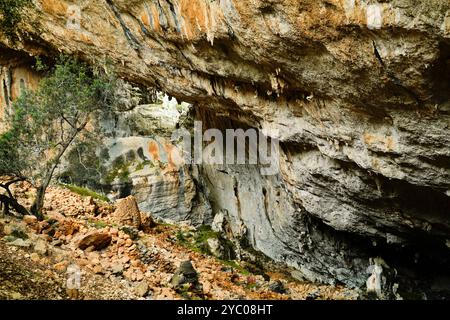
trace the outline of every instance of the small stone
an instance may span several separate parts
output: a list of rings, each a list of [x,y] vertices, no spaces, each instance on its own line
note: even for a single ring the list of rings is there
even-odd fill
[[[88,266],[89,264],[89,260],[87,259],[80,259],[77,261],[79,266],[82,267]]]
[[[22,299],[22,294],[21,294],[18,292],[13,292],[11,295],[11,299],[14,300],[18,300]]]
[[[95,265],[93,269],[93,272],[96,274],[103,274],[104,272],[102,267],[100,266],[102,265]]]
[[[14,227],[8,224],[9,225],[5,225],[3,229],[3,233],[6,235],[11,235],[14,229]]]
[[[100,259],[100,253],[98,252],[89,252],[88,254],[87,252],[87,257],[93,261]]]
[[[56,271],[61,273],[65,272],[69,264],[69,262],[67,261],[64,261],[60,262],[54,265],[53,267]]]
[[[40,259],[39,255],[35,252],[30,255],[30,259],[34,262],[39,262],[40,260]]]
[[[34,247],[34,251],[37,253],[41,255],[45,255],[47,252],[47,243],[43,240],[39,240],[35,243]]]
[[[145,273],[145,277],[149,277],[147,278],[152,277],[153,273],[152,275],[152,271],[148,271]]]
[[[111,267],[111,272],[116,275],[124,273],[123,272],[124,268],[122,264],[116,264]]]
[[[149,286],[145,281],[141,281],[136,287],[135,290],[136,295],[140,297],[142,297],[146,296],[149,290]]]
[[[174,288],[178,288],[184,284],[185,284],[189,283],[194,284],[198,282],[198,275],[196,271],[192,265],[191,261],[185,261],[180,264],[180,266],[176,271],[170,282],[171,284]]]
[[[136,267],[138,267],[140,265],[140,261],[138,260],[132,260],[131,262],[131,266]]]
[[[37,223],[38,221],[37,217],[32,215],[26,215],[23,217],[23,221],[28,225],[33,225]]]
[[[308,294],[305,300],[315,300],[320,297],[320,294],[319,290],[315,290],[309,293]]]
[[[135,274],[135,281],[142,281],[144,278],[144,274],[141,270],[137,270],[134,274]]]
[[[280,280],[277,280],[277,281],[270,283],[268,288],[272,291],[276,293],[283,294],[287,293],[286,292],[286,290],[283,284]]]
[[[132,270],[128,269],[130,270],[125,270],[127,271],[123,272],[123,276],[127,279],[133,281],[134,278],[135,280],[134,272],[133,274]]]
[[[50,226],[50,224],[46,221],[43,221],[39,222],[39,230],[41,230],[41,232],[44,230],[48,229]]]
[[[47,241],[48,242],[54,241],[52,240],[54,239],[50,236],[46,234],[42,234],[41,236],[43,240]]]

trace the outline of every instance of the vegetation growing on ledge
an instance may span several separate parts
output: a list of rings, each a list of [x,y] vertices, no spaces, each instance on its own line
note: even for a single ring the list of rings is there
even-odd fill
[[[9,40],[14,41],[17,39],[16,31],[16,27],[22,18],[22,12],[23,8],[31,3],[31,0],[0,0],[0,13],[1,17],[0,24],[0,31],[4,33]]]
[[[192,250],[192,251],[202,253],[208,255],[213,255],[210,250],[207,243],[207,239],[219,239],[222,244],[226,247],[225,250],[233,250],[233,243],[228,240],[223,238],[220,233],[212,230],[210,226],[206,225],[202,225],[194,232],[184,232],[180,230],[177,231],[176,236],[177,241],[182,245]],[[248,275],[252,273],[240,265],[234,260],[230,259],[219,258],[215,257],[225,266],[227,266],[237,270],[243,274]]]
[[[117,159],[113,161],[112,165],[112,169],[108,172],[104,180],[104,182],[108,185],[112,184],[116,179],[118,179],[120,183],[125,183],[129,181],[130,169],[130,167],[132,163],[132,161],[128,161],[122,157],[118,157]]]
[[[79,195],[85,197],[91,197],[98,200],[106,202],[109,202],[109,199],[104,195],[98,193],[90,189],[73,185],[67,184],[62,184],[60,185]]]

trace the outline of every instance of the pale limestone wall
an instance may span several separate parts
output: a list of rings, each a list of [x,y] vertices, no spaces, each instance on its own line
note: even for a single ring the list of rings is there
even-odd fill
[[[38,86],[41,76],[30,67],[26,65],[20,65],[18,66],[1,66],[0,69],[0,130],[4,130],[5,126],[3,122],[4,117],[7,110],[12,107],[12,102],[25,90],[35,90]]]

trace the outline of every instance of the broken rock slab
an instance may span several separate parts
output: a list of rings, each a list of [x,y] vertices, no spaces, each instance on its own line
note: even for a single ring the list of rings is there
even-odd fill
[[[95,231],[88,234],[81,239],[78,245],[78,248],[85,250],[88,248],[93,247],[95,251],[96,250],[100,250],[106,248],[111,243],[112,239],[111,235],[108,233]]]

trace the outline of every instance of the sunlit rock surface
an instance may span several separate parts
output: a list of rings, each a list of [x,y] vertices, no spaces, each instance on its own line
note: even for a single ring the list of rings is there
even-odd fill
[[[196,106],[197,116],[211,127],[252,127],[278,133],[281,143],[280,174],[264,178],[255,167],[200,168],[198,178],[205,190],[214,212],[226,209],[237,230],[242,224],[252,245],[274,259],[285,262],[300,271],[299,276],[327,282],[339,281],[354,286],[365,285],[370,257],[382,255],[386,262],[399,268],[399,274],[419,279],[423,275],[445,273],[448,277],[450,224],[450,3],[446,0],[396,0],[388,1],[336,0],[286,0],[282,1],[246,0],[74,1],[34,0],[18,29],[20,41],[13,43],[4,37],[2,45],[34,55],[54,55],[63,52],[97,63],[112,63],[120,75],[134,82],[156,87]]]

